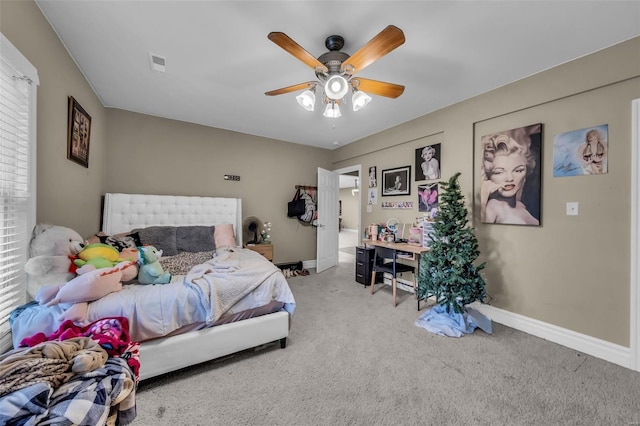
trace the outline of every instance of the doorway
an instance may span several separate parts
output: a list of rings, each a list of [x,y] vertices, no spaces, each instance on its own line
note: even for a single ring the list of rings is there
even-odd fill
[[[338,258],[340,263],[347,262],[355,263],[355,249],[361,239],[360,232],[361,183],[361,166],[357,165],[334,171],[339,175],[339,215]]]

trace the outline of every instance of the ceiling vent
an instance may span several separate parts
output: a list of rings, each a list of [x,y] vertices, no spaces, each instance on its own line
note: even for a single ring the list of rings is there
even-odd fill
[[[163,72],[167,71],[165,66],[166,62],[166,58],[150,53],[149,54],[150,59],[150,63],[151,69],[154,71]]]

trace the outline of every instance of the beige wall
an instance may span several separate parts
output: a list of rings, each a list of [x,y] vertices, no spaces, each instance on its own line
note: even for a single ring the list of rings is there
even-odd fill
[[[458,171],[462,173],[460,182],[474,221],[482,252],[481,261],[487,261],[486,280],[491,304],[509,311],[621,345],[629,346],[630,251],[631,101],[640,97],[640,37],[441,110],[336,150],[334,160],[335,170],[360,163],[365,171],[371,166],[378,166],[378,180],[382,169],[413,164],[414,150],[429,143],[442,143],[442,178],[446,179]],[[479,154],[477,148],[480,137],[490,132],[519,127],[543,122],[542,222],[540,227],[483,224],[478,221],[479,213],[476,201],[479,187]],[[609,171],[606,175],[553,178],[553,139],[555,134],[600,124],[609,124]],[[394,216],[417,215],[417,209],[411,212],[381,210],[378,203],[370,214],[366,212],[365,197],[362,208],[362,226]],[[565,204],[570,201],[580,202],[580,214],[576,217],[565,216]],[[411,196],[379,198],[392,201],[417,200],[417,183],[413,179]]]
[[[286,216],[288,202],[294,197],[295,185],[317,185],[317,167],[330,168],[331,151],[177,121],[143,115],[110,108],[107,114],[109,148],[106,192],[117,192],[240,197],[243,201],[243,217],[255,216],[272,223],[272,241],[274,245],[274,263],[316,259],[316,233],[314,228]],[[225,174],[241,175],[241,181],[229,181],[222,179]]]
[[[105,109],[34,2],[30,1],[2,1],[0,3],[0,30],[38,70],[40,82],[37,92],[37,221],[71,227],[86,237],[99,229],[100,195],[103,191],[106,175],[106,114]],[[88,169],[67,159],[67,136],[68,96],[73,96],[92,118]]]

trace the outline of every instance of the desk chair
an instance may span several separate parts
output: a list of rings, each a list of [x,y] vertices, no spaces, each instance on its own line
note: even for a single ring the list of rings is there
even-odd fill
[[[396,276],[404,272],[413,272],[413,287],[417,295],[417,289],[415,273],[415,267],[413,266],[397,262],[397,250],[385,247],[376,246],[373,259],[371,286],[371,295],[373,295],[376,281],[376,272],[385,272],[391,274],[392,278],[393,300],[394,308],[397,304],[396,301],[397,285]]]

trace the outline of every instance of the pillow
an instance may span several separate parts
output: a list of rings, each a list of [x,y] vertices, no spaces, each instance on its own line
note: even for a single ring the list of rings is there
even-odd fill
[[[61,303],[72,303],[94,301],[112,292],[122,290],[122,269],[117,266],[112,268],[103,268],[94,270],[78,276],[64,284],[59,290],[53,299],[46,304],[47,307]]]
[[[129,232],[112,235],[108,235],[103,232],[100,232],[86,239],[86,244],[100,243],[107,244],[115,248],[120,252],[121,252],[128,248],[135,248],[142,245],[138,233],[134,232]]]
[[[172,226],[153,226],[145,228],[137,229],[132,231],[138,233],[141,245],[151,245],[162,251],[164,256],[172,256],[178,254],[178,251],[176,245],[176,227]]]
[[[103,236],[97,235],[101,243],[109,245],[115,248],[120,252],[128,248],[134,248],[138,246],[142,245],[138,233],[125,233],[127,234],[107,235]]]
[[[215,248],[220,248],[237,247],[234,230],[232,224],[221,224],[215,226],[214,232]]]
[[[198,252],[213,251],[216,247],[214,239],[214,226],[181,226],[176,228],[176,248],[178,252]]]

